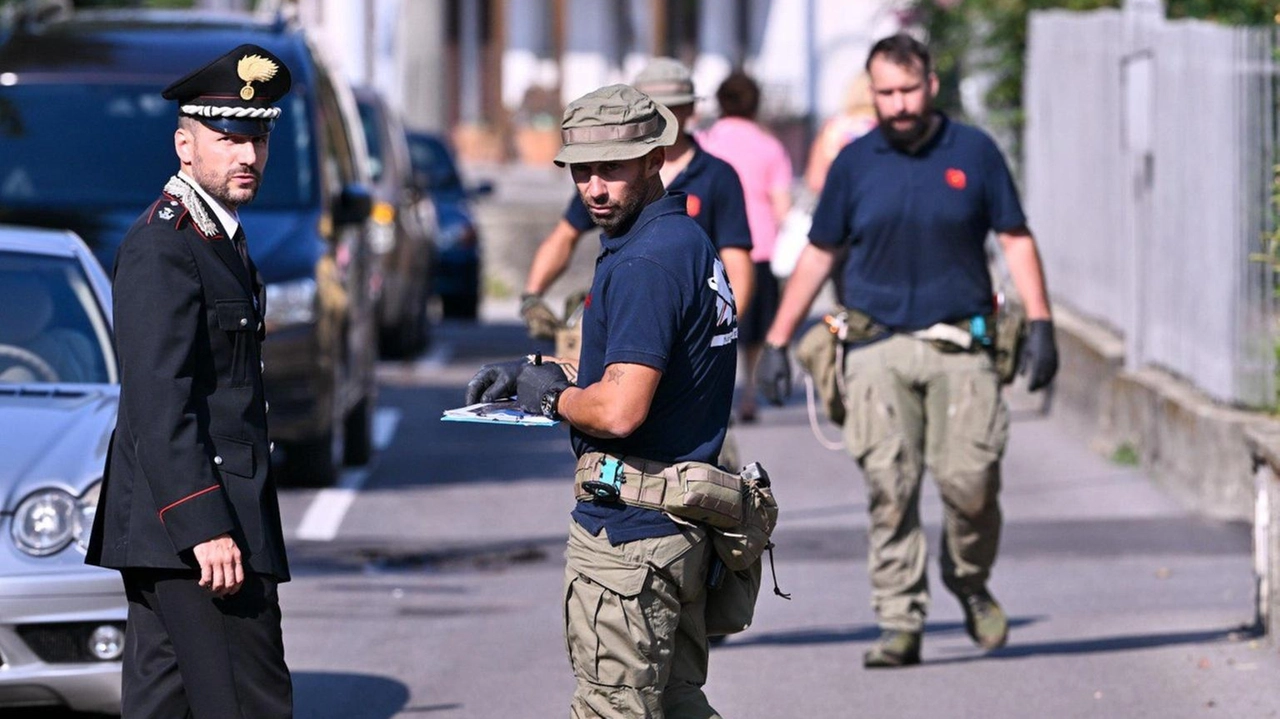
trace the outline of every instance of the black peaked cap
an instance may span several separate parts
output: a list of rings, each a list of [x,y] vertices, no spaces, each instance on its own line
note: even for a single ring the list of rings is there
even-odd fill
[[[291,89],[291,76],[288,68],[276,55],[257,45],[244,44],[169,85],[161,94],[165,99],[178,101],[180,115],[194,117],[210,128],[227,134],[261,135],[270,132],[281,110],[273,105]]]

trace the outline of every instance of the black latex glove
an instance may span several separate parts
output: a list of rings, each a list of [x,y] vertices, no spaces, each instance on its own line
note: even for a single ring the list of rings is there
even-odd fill
[[[518,379],[517,400],[522,410],[528,414],[543,415],[541,403],[544,396],[554,390],[562,391],[570,385],[562,368],[557,363],[545,363],[537,365],[527,364],[520,373]]]
[[[492,402],[515,395],[517,391],[517,378],[525,367],[531,366],[527,359],[521,359],[483,365],[468,383],[465,398],[465,404],[469,405],[481,402]]]
[[[1028,332],[1023,351],[1020,373],[1028,376],[1028,391],[1036,391],[1043,388],[1049,384],[1057,372],[1059,362],[1052,320],[1032,320],[1029,324]]]
[[[776,406],[781,406],[791,393],[791,368],[786,348],[774,346],[766,343],[756,369],[757,387],[766,400]]]

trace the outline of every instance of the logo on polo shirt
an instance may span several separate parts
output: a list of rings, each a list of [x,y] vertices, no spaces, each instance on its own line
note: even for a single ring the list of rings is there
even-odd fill
[[[965,189],[967,182],[966,175],[963,170],[955,168],[950,168],[945,171],[945,181],[951,187],[956,190],[961,190]]]
[[[711,341],[711,347],[719,347],[727,345],[737,339],[738,333],[735,299],[723,263],[717,258],[714,262],[714,275],[707,280],[708,286],[714,291],[717,319],[715,333]]]
[[[687,214],[691,217],[695,217],[699,215],[702,205],[701,199],[697,196],[692,194],[687,194]]]

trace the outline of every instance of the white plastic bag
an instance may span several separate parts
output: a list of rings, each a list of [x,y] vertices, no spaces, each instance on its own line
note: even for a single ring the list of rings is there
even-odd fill
[[[811,211],[807,208],[797,205],[792,207],[784,219],[779,231],[770,263],[772,273],[779,278],[788,278],[793,271],[801,253],[808,242],[808,236],[812,219]]]

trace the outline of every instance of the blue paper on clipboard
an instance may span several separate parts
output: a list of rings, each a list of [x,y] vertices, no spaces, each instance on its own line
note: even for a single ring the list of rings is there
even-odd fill
[[[442,421],[500,424],[521,426],[548,427],[556,425],[560,422],[540,415],[529,414],[521,410],[516,400],[508,399],[495,402],[481,403],[443,411]]]

